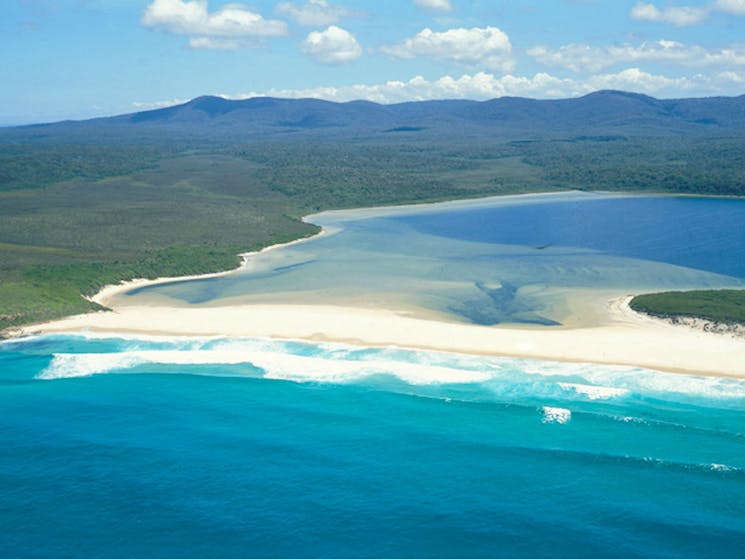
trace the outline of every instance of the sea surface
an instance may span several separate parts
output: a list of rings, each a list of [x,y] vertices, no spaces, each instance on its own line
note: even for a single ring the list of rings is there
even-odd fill
[[[83,333],[72,335],[44,335],[0,342],[0,558],[419,558],[558,558],[745,558],[745,380],[670,374],[638,368],[461,355],[452,353],[251,338],[151,338]],[[131,296],[178,299],[187,304],[223,304],[251,297],[359,297],[369,292],[387,303],[414,301],[423,308],[449,312],[465,321],[554,320],[544,298],[519,295],[547,289],[607,287],[633,280],[639,285],[742,285],[745,203],[738,200],[576,196],[484,205],[433,206],[429,209],[321,214],[318,218],[333,234],[265,254],[236,276],[170,284]],[[494,310],[476,317],[458,298],[480,293],[477,283],[494,291],[508,284],[523,306],[519,312],[494,296]],[[376,276],[365,286],[343,284],[365,276],[345,267],[355,261]],[[418,265],[419,276],[425,295],[414,290]],[[384,283],[390,270],[399,270],[394,282]],[[335,262],[342,267],[323,281]]]

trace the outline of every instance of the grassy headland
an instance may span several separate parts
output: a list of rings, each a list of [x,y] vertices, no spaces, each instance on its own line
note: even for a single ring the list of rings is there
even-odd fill
[[[667,292],[640,295],[633,298],[630,303],[631,308],[635,311],[666,319],[689,318],[699,318],[712,322],[731,325],[736,324],[745,324],[745,290],[697,290],[699,291]]]

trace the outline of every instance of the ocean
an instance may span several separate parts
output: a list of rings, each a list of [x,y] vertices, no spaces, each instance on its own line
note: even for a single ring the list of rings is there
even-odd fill
[[[82,333],[67,335],[42,335],[0,342],[0,557],[6,558],[381,558],[443,557],[743,558],[745,551],[745,380],[664,373],[640,368],[466,355],[395,347],[372,348],[330,343],[252,338],[160,338]],[[656,206],[637,236],[612,230],[611,223],[629,223],[642,211],[633,198],[599,198],[606,219],[592,220],[578,240],[549,227],[510,238],[515,225],[537,219],[530,209],[553,217],[579,209],[547,206],[575,201],[559,200],[516,208],[517,216],[497,205],[490,217],[434,212],[348,218],[352,214],[320,216],[344,232],[268,253],[236,277],[169,284],[132,295],[216,304],[237,298],[320,296],[320,274],[343,261],[344,267],[332,278],[327,297],[356,297],[374,287],[377,295],[395,292],[347,266],[357,261],[364,271],[394,269],[405,296],[410,287],[417,304],[473,321],[508,317],[516,302],[491,297],[496,310],[486,318],[453,303],[498,280],[528,292],[555,272],[553,287],[623,284],[626,264],[643,285],[741,285],[744,202],[667,198],[646,199]],[[559,319],[527,297],[517,319]],[[417,266],[433,279],[425,295],[414,293]],[[370,235],[387,229],[408,234],[404,239],[382,235],[374,245]],[[453,287],[458,261],[467,280]],[[602,241],[592,234],[592,227],[604,230]],[[609,220],[615,208],[625,218]],[[270,284],[269,296],[256,291]],[[356,277],[363,285],[343,285]],[[687,249],[678,246],[688,234]],[[468,258],[482,262],[469,268]]]

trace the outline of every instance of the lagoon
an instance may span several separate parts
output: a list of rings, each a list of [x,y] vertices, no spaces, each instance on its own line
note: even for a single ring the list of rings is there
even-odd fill
[[[337,211],[310,216],[307,220],[320,225],[329,233],[306,242],[252,256],[247,267],[229,276],[156,285],[133,290],[111,302],[115,305],[137,305],[146,302],[209,306],[261,303],[309,303],[406,310],[414,314],[483,325],[514,324],[561,325],[594,320],[591,306],[570,303],[609,295],[658,290],[736,287],[745,286],[745,200],[662,196],[629,196],[577,192],[554,195],[535,195],[388,209]]]

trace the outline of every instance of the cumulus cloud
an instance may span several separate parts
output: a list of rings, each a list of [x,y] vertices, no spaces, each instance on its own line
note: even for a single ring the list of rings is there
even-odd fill
[[[428,80],[421,76],[416,76],[406,81],[389,81],[378,84],[359,84],[337,87],[319,87],[303,89],[272,89],[235,95],[218,94],[229,99],[242,99],[264,96],[287,98],[316,98],[342,102],[362,99],[382,103],[392,103],[436,99],[466,99],[483,100],[507,96],[516,96],[536,98],[562,98],[573,97],[604,89],[618,89],[665,97],[739,94],[745,84],[745,72],[730,71],[681,77],[672,77],[652,74],[636,68],[629,68],[619,72],[593,75],[586,79],[561,78],[547,73],[538,73],[532,76],[497,75],[481,72],[454,77],[447,75],[435,80]],[[142,110],[165,107],[186,102],[180,99],[158,102],[139,102],[131,104],[135,109]]]
[[[445,12],[448,12],[452,10],[452,6],[450,0],[414,0],[414,3],[418,6],[428,9]]]
[[[322,63],[331,64],[338,64],[350,62],[360,57],[362,53],[362,49],[354,35],[342,28],[332,25],[322,31],[316,31],[309,33],[301,46],[302,50],[312,58]]]
[[[170,100],[159,101],[151,102],[137,102],[139,101],[132,102],[132,107],[137,111],[141,111],[158,109],[165,108],[172,106],[183,104],[189,101],[189,99],[172,99]]]
[[[737,15],[745,15],[745,0],[716,0],[714,7],[718,10],[723,12],[732,14]]]
[[[636,92],[653,93],[667,89],[685,90],[690,89],[692,85],[691,80],[687,77],[672,78],[660,75],[656,75],[643,71],[638,68],[630,68],[614,74],[602,74],[594,76],[587,80],[587,84],[594,90],[609,89],[627,90]]]
[[[293,2],[280,2],[276,8],[276,13],[291,18],[296,21],[299,25],[311,27],[315,26],[320,27],[336,23],[349,14],[349,10],[345,8],[331,5],[325,0],[309,0],[304,4],[300,4]]]
[[[430,80],[418,75],[406,81],[394,80],[372,85],[360,84],[338,87],[322,87],[302,89],[272,89],[267,91],[246,93],[240,97],[251,97],[265,95],[292,98],[315,97],[339,102],[361,99],[382,103],[390,103],[434,99],[486,99],[508,95],[529,95],[538,97],[566,95],[568,91],[572,91],[573,81],[554,77],[547,74],[537,74],[532,77],[503,76],[497,77],[491,73],[479,72],[472,75],[465,74],[459,77],[444,76],[436,80]]]
[[[679,6],[668,6],[661,9],[650,3],[639,2],[632,8],[631,15],[632,19],[670,24],[678,27],[682,27],[696,25],[702,23],[709,16],[709,9],[704,7]]]
[[[686,77],[671,77],[652,74],[636,68],[629,68],[619,72],[599,74],[583,79],[562,78],[546,73],[538,73],[532,76],[496,75],[491,73],[481,72],[454,77],[447,75],[435,80],[429,80],[419,75],[406,81],[390,81],[379,84],[359,84],[340,87],[322,87],[303,89],[273,89],[265,91],[247,93],[238,97],[243,98],[268,95],[277,97],[294,98],[314,97],[340,102],[363,99],[381,103],[391,103],[432,99],[472,99],[481,100],[507,96],[517,96],[537,98],[561,98],[578,96],[602,89],[618,89],[669,97],[731,93],[737,94],[745,83],[745,73],[724,72],[707,75],[702,74]]]
[[[419,57],[430,57],[437,60],[454,62],[467,66],[479,66],[492,70],[511,72],[515,65],[509,36],[496,27],[476,28],[456,28],[441,32],[436,32],[426,28],[413,37],[406,39],[398,44],[381,47],[381,52],[395,58],[408,59]]]
[[[605,69],[620,63],[654,62],[689,67],[724,66],[745,66],[745,45],[734,45],[720,49],[709,49],[696,45],[688,46],[676,41],[659,40],[661,41],[645,42],[637,46],[628,44],[605,47],[593,47],[588,45],[576,44],[565,45],[555,49],[544,46],[537,46],[527,50],[528,54],[547,66],[565,68],[575,72],[588,71],[594,72]]]
[[[249,42],[233,39],[206,37],[193,37],[189,39],[189,46],[194,49],[228,50],[235,50],[249,45]]]
[[[229,41],[219,42],[213,38],[256,38],[287,35],[287,26],[283,21],[265,19],[259,14],[238,4],[230,4],[210,13],[207,0],[153,0],[147,7],[140,22],[146,27],[162,30],[170,33],[195,37],[192,41],[195,48],[212,48],[218,44],[228,45]],[[244,44],[235,41],[235,48]]]

